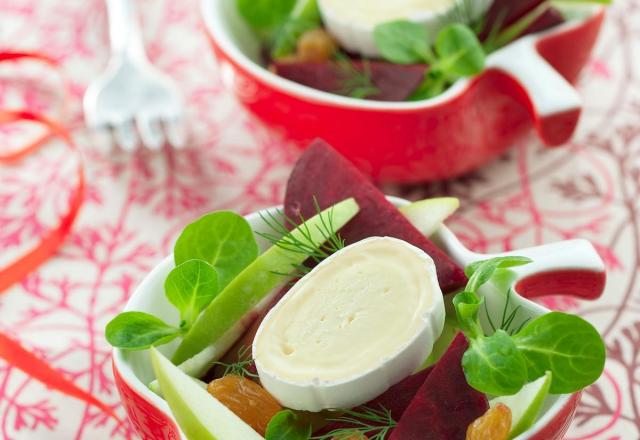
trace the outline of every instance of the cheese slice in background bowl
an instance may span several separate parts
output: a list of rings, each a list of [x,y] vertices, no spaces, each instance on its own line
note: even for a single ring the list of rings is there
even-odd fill
[[[325,27],[345,50],[369,57],[378,57],[379,53],[374,42],[373,31],[378,24],[398,20],[408,20],[424,25],[432,39],[436,36],[439,30],[448,23],[465,19],[471,21],[479,18],[488,8],[493,0],[338,0],[318,0],[318,5]]]
[[[445,308],[433,261],[425,252],[401,240],[389,237],[372,237],[344,248],[322,262],[298,282],[268,314],[260,326],[253,343],[253,354],[262,385],[284,406],[298,410],[317,411],[329,408],[350,408],[371,400],[417,369],[429,354],[444,325]]]

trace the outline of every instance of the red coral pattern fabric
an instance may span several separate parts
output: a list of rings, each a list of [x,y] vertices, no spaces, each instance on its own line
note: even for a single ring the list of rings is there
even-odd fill
[[[104,325],[118,312],[143,276],[170,251],[174,238],[185,224],[206,211],[230,208],[243,213],[282,202],[286,180],[297,153],[239,108],[217,71],[202,31],[198,1],[140,0],[144,32],[150,59],[177,80],[187,99],[191,149],[179,152],[125,154],[113,149],[101,134],[87,131],[82,124],[81,97],[88,83],[104,68],[109,55],[104,0],[0,0],[0,50],[40,51],[59,61],[70,84],[71,99],[62,122],[69,128],[85,159],[87,180],[84,204],[70,236],[54,257],[0,297],[0,330],[36,351],[39,356],[124,416],[111,368],[110,349],[103,336]],[[609,270],[606,293],[596,304],[552,296],[543,300],[550,307],[579,313],[596,324],[607,341],[608,359],[603,378],[584,392],[567,439],[627,439],[640,437],[640,379],[636,369],[640,359],[640,223],[637,200],[640,193],[640,0],[619,0],[610,9],[600,41],[578,85],[586,105],[574,142],[557,149],[544,149],[533,137],[519,144],[498,161],[460,180],[412,187],[385,187],[385,191],[412,198],[449,194],[462,198],[462,208],[450,224],[469,247],[482,252],[498,251],[576,237],[589,238],[596,246]],[[67,209],[77,166],[55,139],[38,153],[18,163],[0,168],[0,267],[4,267],[33,246]],[[136,439],[131,422],[117,422],[95,408],[48,389],[15,368],[0,361],[0,439]],[[3,63],[0,67],[0,108],[23,108],[57,117],[62,114],[61,81],[49,71],[29,64]],[[0,149],[3,154],[42,134],[35,125],[13,124],[0,127]]]

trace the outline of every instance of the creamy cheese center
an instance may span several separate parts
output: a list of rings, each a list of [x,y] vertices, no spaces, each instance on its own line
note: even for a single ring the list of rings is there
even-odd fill
[[[444,12],[450,8],[455,4],[456,0],[342,0],[322,0],[322,5],[324,10],[331,10],[332,15],[338,16],[346,22],[353,21],[360,23],[371,25],[375,25],[381,23],[401,19],[407,19],[417,14],[433,13],[436,14]]]
[[[422,251],[400,240],[375,237],[352,245],[327,260],[295,285],[265,319],[254,341],[253,354],[260,367],[271,375],[300,383],[314,380],[333,381],[358,376],[398,354],[423,331],[434,309],[443,315],[441,293],[438,287],[432,260]]]

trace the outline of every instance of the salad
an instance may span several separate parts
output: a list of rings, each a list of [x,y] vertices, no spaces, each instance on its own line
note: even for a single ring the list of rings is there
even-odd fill
[[[593,326],[578,316],[553,311],[532,319],[524,313],[522,299],[512,290],[513,268],[531,263],[527,257],[507,256],[478,261],[463,269],[427,238],[459,205],[455,198],[428,199],[398,209],[354,166],[324,142],[318,140],[302,154],[289,179],[283,212],[270,212],[262,217],[269,232],[257,234],[272,246],[260,255],[253,230],[242,216],[226,211],[209,213],[186,227],[176,241],[174,252],[175,268],[167,275],[163,293],[180,314],[179,322],[168,322],[144,312],[128,311],[116,316],[106,327],[106,338],[115,348],[149,351],[156,378],[148,387],[164,397],[187,439],[248,440],[317,440],[510,439],[526,431],[536,422],[548,395],[574,393],[596,381],[604,369],[605,345]],[[497,314],[485,298],[486,289],[496,289],[502,304]],[[176,348],[170,360],[154,347],[173,342]]]
[[[427,99],[439,95],[457,80],[477,75],[484,69],[486,56],[527,34],[546,30],[572,19],[575,3],[609,3],[610,0],[398,0],[275,0],[234,0],[240,16],[261,44],[264,65],[279,76],[319,90],[349,97],[385,101],[411,101]]]

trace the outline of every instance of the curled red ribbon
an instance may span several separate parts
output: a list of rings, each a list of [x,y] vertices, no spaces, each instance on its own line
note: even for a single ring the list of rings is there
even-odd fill
[[[38,123],[47,127],[45,133],[18,149],[0,156],[0,164],[10,164],[16,162],[34,152],[53,138],[58,137],[64,140],[69,150],[77,159],[77,181],[72,193],[68,209],[59,220],[58,225],[46,231],[36,246],[4,268],[0,269],[0,294],[50,258],[57,250],[69,233],[83,201],[85,184],[83,166],[80,154],[69,133],[62,125],[42,115],[27,111],[0,111],[0,124],[27,121]],[[99,408],[113,418],[120,422],[113,409],[76,385],[42,359],[26,349],[17,341],[0,332],[0,358],[5,359],[8,363],[49,387],[69,396],[76,398]],[[28,58],[36,60],[57,68],[57,62],[41,54],[21,52],[0,52],[0,61],[10,61]],[[65,81],[65,103],[68,87]]]
[[[47,127],[47,132],[34,141],[13,152],[8,155],[0,156],[0,163],[13,162],[35,151],[53,137],[58,136],[64,140],[72,153],[78,157],[77,174],[77,182],[72,195],[67,212],[59,220],[58,225],[50,229],[45,233],[36,246],[13,262],[0,270],[0,292],[4,291],[36,268],[54,254],[69,233],[83,200],[84,194],[84,170],[80,156],[67,130],[57,123],[43,116],[26,111],[0,111],[0,123],[7,123],[21,121],[30,121],[40,123]]]

